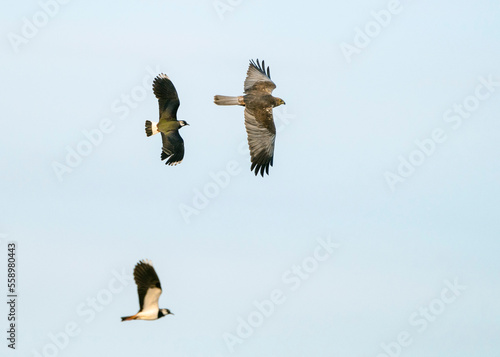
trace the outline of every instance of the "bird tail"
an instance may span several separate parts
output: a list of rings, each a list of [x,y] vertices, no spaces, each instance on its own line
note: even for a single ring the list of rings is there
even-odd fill
[[[152,122],[148,120],[145,123],[145,131],[148,137],[158,133],[159,132],[157,126],[158,123],[156,122]]]
[[[135,315],[131,316],[129,316],[121,317],[121,321],[123,321],[121,322],[126,321],[134,320],[138,317]]]
[[[244,101],[243,96],[228,96],[216,95],[214,98],[214,103],[218,105],[240,105],[244,106]]]

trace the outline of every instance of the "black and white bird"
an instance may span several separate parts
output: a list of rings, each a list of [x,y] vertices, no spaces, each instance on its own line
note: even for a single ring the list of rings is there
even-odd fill
[[[180,103],[177,92],[172,82],[167,75],[162,73],[155,78],[153,82],[153,91],[159,103],[159,122],[145,121],[145,130],[148,137],[161,132],[162,142],[162,147],[161,160],[168,159],[166,165],[174,166],[182,162],[184,155],[184,142],[178,131],[183,126],[189,125],[186,121],[182,120],[178,121],[176,116]]]
[[[134,269],[134,279],[137,285],[140,309],[138,313],[132,316],[121,317],[121,321],[140,320],[156,320],[160,318],[173,313],[168,309],[160,309],[158,303],[159,298],[162,292],[161,284],[152,264],[151,260],[141,260],[136,265]]]

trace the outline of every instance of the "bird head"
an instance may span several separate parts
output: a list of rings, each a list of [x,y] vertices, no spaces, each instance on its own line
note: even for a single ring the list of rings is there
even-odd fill
[[[280,98],[276,97],[275,100],[276,105],[275,103],[275,105],[276,107],[282,105],[282,104],[286,104],[284,100]]]
[[[175,315],[168,309],[161,309],[159,310],[159,314],[158,318],[163,317],[170,314]]]
[[[186,121],[182,120],[180,121],[179,122],[180,127],[182,127],[188,125],[189,125]]]

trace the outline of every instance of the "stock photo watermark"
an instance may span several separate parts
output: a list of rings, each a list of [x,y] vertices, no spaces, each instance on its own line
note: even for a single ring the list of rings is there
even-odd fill
[[[9,241],[7,244],[7,285],[7,290],[6,301],[8,308],[7,319],[8,323],[7,338],[7,347],[11,349],[16,349],[16,345],[18,341],[18,319],[17,315],[18,307],[18,278],[17,274],[18,270],[18,245],[16,241]]]
[[[401,355],[402,351],[413,343],[416,335],[425,332],[429,327],[433,323],[445,312],[448,306],[452,304],[460,297],[467,287],[459,283],[458,278],[454,278],[453,282],[449,280],[444,280],[444,286],[438,296],[425,305],[420,307],[408,317],[408,323],[413,330],[407,329],[400,331],[394,340],[386,343],[382,342],[379,348],[384,352],[377,354],[377,357],[397,357]]]
[[[462,127],[464,120],[471,118],[473,113],[479,109],[481,102],[488,100],[500,85],[500,82],[495,80],[491,74],[487,76],[482,76],[478,78],[478,83],[475,88],[473,93],[467,96],[458,103],[454,103],[451,108],[447,109],[442,115],[442,119],[448,126],[447,130],[437,126],[433,129],[428,137],[414,140],[414,148],[408,155],[398,155],[398,167],[391,171],[385,171],[384,178],[391,191],[394,192],[397,185],[404,182],[413,175],[414,175],[418,167],[422,166],[428,158],[438,151],[439,146],[443,144],[448,138],[447,131],[452,132],[457,130]]]
[[[29,43],[33,38],[37,36],[41,29],[47,26],[52,18],[56,17],[59,13],[62,6],[67,4],[72,0],[46,0],[44,1],[38,1],[39,9],[29,17],[22,17],[22,24],[18,32],[8,32],[7,37],[15,54],[19,52],[21,46]]]
[[[67,322],[61,331],[48,333],[47,338],[50,342],[47,342],[44,346],[39,349],[32,349],[31,354],[32,357],[53,357],[58,356],[60,352],[66,349],[69,345],[72,339],[80,335],[83,331],[84,327],[94,321],[98,315],[102,311],[113,302],[115,296],[123,291],[123,289],[133,282],[133,276],[125,272],[125,268],[123,268],[121,274],[115,270],[111,271],[112,277],[108,282],[105,288],[99,290],[96,294],[86,298],[83,302],[79,303],[76,307],[75,312],[80,320],[72,320]]]
[[[60,161],[53,161],[51,167],[59,182],[63,181],[65,175],[72,173],[75,169],[81,165],[85,157],[88,157],[97,147],[101,145],[105,137],[115,131],[116,127],[115,123],[117,118],[123,120],[128,117],[132,110],[137,108],[147,97],[151,87],[152,80],[159,72],[159,65],[154,69],[148,66],[140,85],[136,85],[111,103],[111,112],[117,116],[113,120],[107,117],[102,118],[94,128],[89,130],[83,129],[81,133],[82,138],[79,142],[72,146],[66,146],[64,160]]]
[[[215,10],[221,21],[225,20],[225,14],[229,12],[233,12],[236,7],[242,4],[243,0],[214,0],[212,4]]]
[[[254,334],[255,330],[261,327],[275,312],[278,306],[282,305],[288,298],[290,293],[297,291],[302,285],[307,280],[316,272],[323,263],[330,259],[333,254],[340,246],[339,242],[335,242],[329,237],[316,239],[316,245],[311,254],[305,257],[299,264],[295,264],[281,274],[281,283],[286,286],[284,289],[278,288],[272,290],[265,299],[258,300],[254,300],[251,312],[246,315],[246,317],[238,316],[236,320],[237,325],[233,332],[225,332],[222,336],[228,350],[231,354],[235,351],[235,347],[242,344]]]
[[[237,146],[236,151],[239,157],[228,161],[222,169],[216,172],[208,172],[209,180],[203,184],[201,188],[194,188],[192,197],[189,203],[181,203],[178,207],[180,213],[185,223],[189,224],[192,220],[192,216],[198,216],[202,210],[206,209],[212,200],[219,196],[222,191],[229,186],[232,179],[244,171],[241,162],[244,157],[247,161],[248,151],[248,147],[246,139]],[[277,133],[283,132],[290,123],[290,119],[295,118],[295,115],[287,113],[285,106],[274,110],[274,115],[276,123],[276,129]]]
[[[402,12],[403,6],[399,0],[390,0],[384,9],[370,12],[371,18],[363,27],[355,27],[352,43],[342,42],[339,46],[342,53],[347,63],[350,64],[354,55],[359,55],[364,49],[368,47],[373,40],[381,34],[383,29],[387,28],[391,23],[394,17]]]

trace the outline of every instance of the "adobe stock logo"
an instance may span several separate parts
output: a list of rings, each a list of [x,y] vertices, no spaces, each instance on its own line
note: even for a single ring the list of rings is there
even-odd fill
[[[141,83],[133,87],[128,91],[122,94],[112,102],[110,106],[111,112],[115,114],[115,118],[111,119],[107,117],[102,118],[96,126],[89,130],[83,129],[81,132],[82,139],[77,143],[72,146],[68,145],[65,148],[64,160],[56,161],[52,161],[51,166],[53,171],[59,182],[62,182],[66,176],[74,171],[83,163],[85,158],[91,155],[116,128],[117,119],[124,120],[130,115],[131,111],[139,107],[139,104],[146,99],[149,92],[152,80],[160,70],[158,65],[155,69],[148,66],[145,69],[147,73],[143,77]]]
[[[464,98],[460,103],[454,103],[452,108],[446,110],[442,115],[443,121],[451,127],[447,130],[440,127],[433,128],[428,138],[414,140],[415,147],[408,155],[399,155],[397,158],[399,163],[396,169],[392,171],[385,171],[384,176],[386,182],[393,193],[398,184],[402,183],[415,174],[417,167],[422,166],[428,158],[435,154],[439,148],[448,138],[447,132],[453,132],[462,127],[464,119],[472,118],[472,114],[480,108],[482,102],[488,100],[500,85],[500,82],[495,80],[491,74],[486,77],[481,75],[478,79],[478,83],[475,88],[473,93]]]
[[[233,12],[236,7],[240,5],[243,1],[244,0],[216,0],[213,2],[213,6],[219,17],[221,21],[223,21],[227,12]]]
[[[27,17],[23,17],[21,28],[19,33],[12,32],[8,33],[7,37],[15,53],[18,53],[21,45],[28,44],[30,40],[37,36],[40,30],[48,25],[50,19],[58,15],[62,4],[63,5],[69,4],[70,0],[48,0],[44,1],[39,1],[38,3],[41,9],[33,14],[30,19]]]
[[[237,158],[229,160],[223,168],[215,172],[212,171],[208,173],[209,179],[205,182],[201,188],[193,188],[193,194],[189,203],[180,203],[178,206],[179,211],[185,223],[190,224],[194,217],[198,216],[205,209],[210,205],[211,201],[217,198],[222,191],[226,189],[235,178],[241,174],[248,163],[248,146],[247,141],[245,138],[236,148]],[[276,127],[276,132],[281,133],[291,123],[290,119],[296,118],[294,114],[289,114],[284,106],[282,106],[274,110],[274,114]],[[245,161],[245,166],[241,163]]]
[[[354,29],[355,33],[351,44],[344,42],[340,43],[340,49],[347,63],[352,63],[352,55],[359,55],[363,50],[369,46],[373,39],[379,36],[384,28],[387,28],[390,24],[394,16],[400,13],[403,9],[399,0],[392,0],[387,3],[386,9],[382,9],[378,11],[372,11],[371,14],[372,19],[365,24],[363,28],[357,27]]]
[[[438,317],[444,313],[449,305],[453,304],[462,293],[468,288],[458,282],[458,278],[455,278],[452,283],[449,279],[444,281],[444,285],[438,297],[434,298],[427,304],[421,307],[410,315],[408,319],[409,326],[416,328],[416,332],[420,334],[426,331],[433,322],[437,321]],[[415,331],[413,334],[408,330],[404,330],[399,332],[394,340],[386,343],[381,343],[380,347],[384,352],[377,354],[377,357],[396,357],[400,356],[404,348],[409,347],[414,341]]]
[[[76,306],[76,313],[87,325],[94,321],[100,312],[113,302],[116,296],[122,292],[126,287],[134,281],[133,276],[127,273],[123,268],[121,273],[115,270],[111,272],[112,276],[108,281],[106,287],[101,289],[95,294]],[[61,331],[47,333],[48,342],[41,349],[31,349],[31,357],[56,357],[69,346],[70,342],[82,333],[85,325],[74,320],[67,322]]]
[[[276,288],[269,293],[267,298],[253,301],[253,307],[246,317],[238,316],[236,320],[237,325],[233,333],[229,332],[225,332],[222,337],[229,351],[233,354],[236,345],[240,345],[253,335],[255,331],[263,325],[267,319],[271,318],[279,306],[286,302],[288,298],[287,293],[285,289]],[[281,281],[290,293],[298,290],[302,285],[306,281],[332,256],[336,249],[340,247],[339,243],[335,242],[329,237],[316,239],[317,243],[311,254],[305,257],[299,264],[295,264],[281,274]]]

